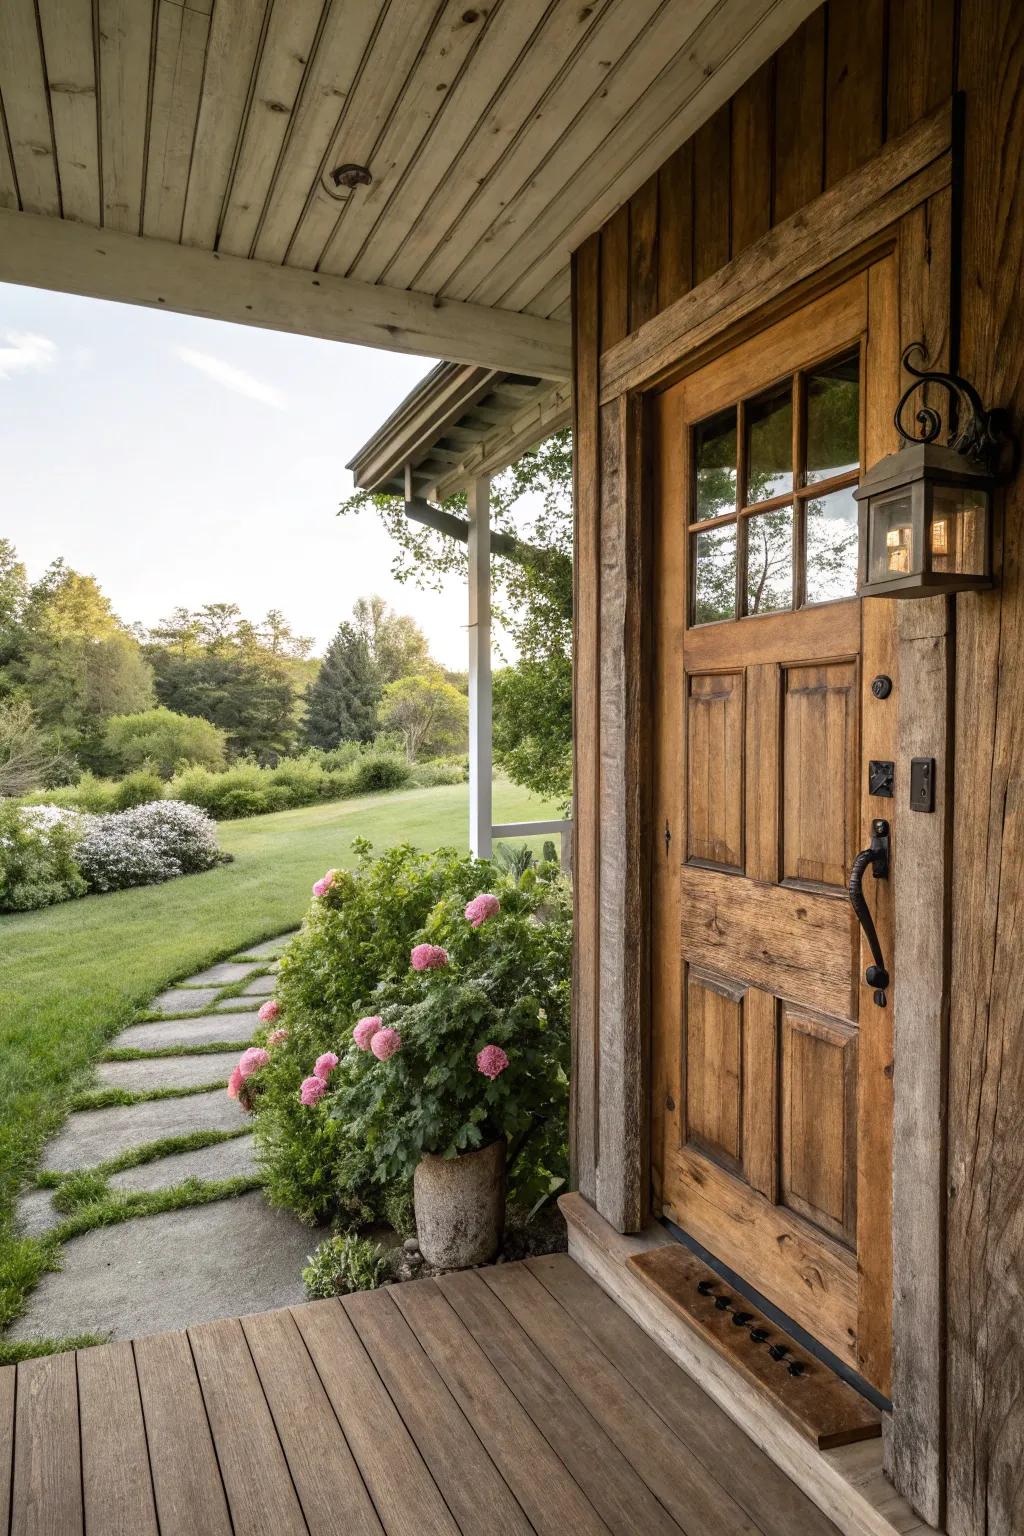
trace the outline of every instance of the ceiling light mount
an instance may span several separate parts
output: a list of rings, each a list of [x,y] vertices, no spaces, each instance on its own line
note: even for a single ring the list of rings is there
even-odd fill
[[[361,185],[370,185],[372,181],[372,175],[369,169],[365,166],[353,163],[348,163],[337,166],[328,173],[327,179],[335,191],[350,191]]]

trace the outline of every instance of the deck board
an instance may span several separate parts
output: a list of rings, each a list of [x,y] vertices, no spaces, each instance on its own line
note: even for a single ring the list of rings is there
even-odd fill
[[[311,1304],[21,1363],[0,1371],[0,1534],[16,1536],[284,1536],[531,1536],[835,1536],[834,1527],[655,1344],[567,1256],[553,1256]]]

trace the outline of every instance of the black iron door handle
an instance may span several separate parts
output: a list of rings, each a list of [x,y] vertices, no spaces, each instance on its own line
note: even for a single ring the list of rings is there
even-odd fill
[[[849,900],[867,939],[874,963],[865,970],[865,982],[874,989],[874,1002],[881,1007],[886,1007],[886,993],[890,980],[873,919],[864,897],[862,887],[864,872],[870,866],[875,879],[887,879],[889,871],[889,823],[882,818],[872,821],[872,844],[855,857],[851,870],[849,884]]]

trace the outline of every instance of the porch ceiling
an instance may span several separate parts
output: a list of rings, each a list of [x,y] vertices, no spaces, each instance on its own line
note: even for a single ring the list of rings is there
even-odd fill
[[[500,0],[476,7],[438,0],[6,0],[0,7],[0,211],[0,279],[87,293],[559,378],[569,376],[569,256],[776,47],[813,7],[813,0]],[[330,173],[343,164],[367,167],[370,184],[337,188]]]

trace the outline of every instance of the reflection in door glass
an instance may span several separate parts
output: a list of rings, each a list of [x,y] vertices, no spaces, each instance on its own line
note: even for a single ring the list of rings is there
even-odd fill
[[[813,484],[839,474],[855,470],[859,463],[859,357],[855,354],[818,370],[807,377],[806,468],[806,484]]]
[[[735,613],[736,546],[737,534],[735,523],[699,533],[695,540],[695,579],[693,624],[703,624],[733,618]]]
[[[793,482],[792,383],[788,381],[769,395],[747,405],[747,472],[746,505],[790,493]]]
[[[857,584],[858,528],[857,507],[852,486],[806,502],[806,602],[811,603],[827,602],[856,594]]]
[[[730,409],[698,425],[694,430],[695,488],[694,520],[700,521],[734,512],[736,507],[737,453],[736,409]]]
[[[793,560],[793,512],[791,507],[746,518],[747,556],[746,589],[746,610],[749,615],[790,609],[792,604]]]

